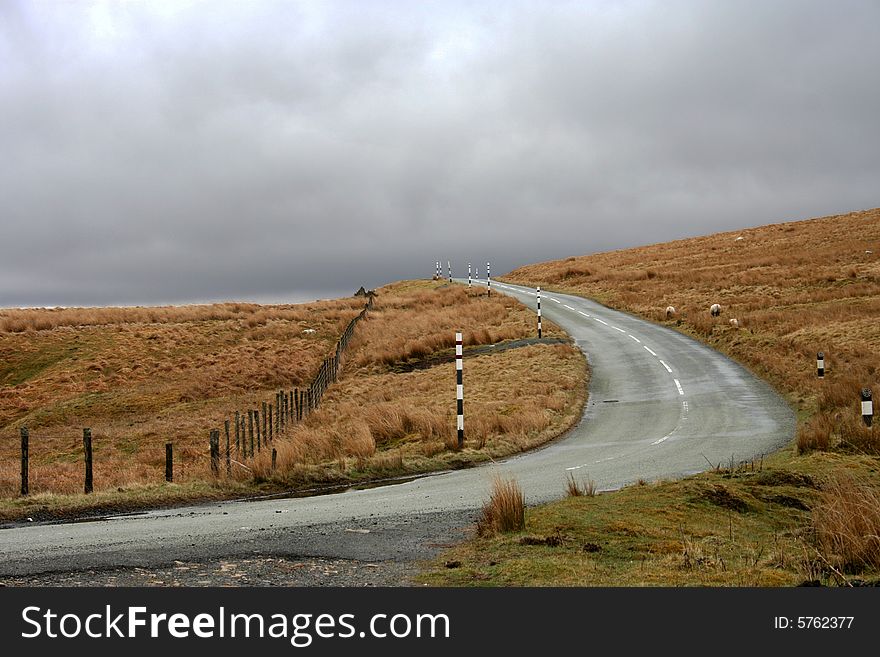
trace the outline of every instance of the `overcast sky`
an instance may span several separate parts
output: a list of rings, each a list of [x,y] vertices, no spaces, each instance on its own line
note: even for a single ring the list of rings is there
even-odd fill
[[[180,2],[0,2],[0,306],[152,303],[234,299],[284,299],[334,293],[432,273],[435,259],[452,260],[458,275],[470,260],[499,274],[530,262],[880,205],[880,2],[510,2]]]

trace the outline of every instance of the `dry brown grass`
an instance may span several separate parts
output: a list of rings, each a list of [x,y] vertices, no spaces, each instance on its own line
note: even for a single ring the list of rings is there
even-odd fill
[[[492,489],[489,500],[484,504],[477,522],[477,533],[481,536],[487,536],[522,531],[525,527],[525,505],[523,493],[519,485],[515,480],[496,477],[493,481]]]
[[[571,472],[566,479],[566,493],[568,497],[591,497],[595,496],[597,491],[595,481],[591,479],[587,479],[579,482]]]
[[[585,295],[690,333],[725,352],[768,379],[809,413],[817,409],[826,418],[801,429],[801,449],[854,448],[870,453],[880,453],[880,433],[871,435],[858,430],[859,388],[872,385],[880,368],[880,208],[818,219],[778,224],[637,248],[530,265],[511,272],[502,280]],[[816,352],[826,353],[826,379],[816,378]],[[709,306],[719,302],[724,310],[719,318],[710,317]],[[677,315],[667,320],[664,309],[674,305]],[[729,325],[730,318],[738,318],[739,328]]]
[[[360,298],[271,307],[241,304],[171,308],[120,308],[0,311],[6,320],[27,321],[29,328],[21,332],[0,332],[0,497],[15,495],[18,490],[18,427],[30,427],[31,491],[36,492],[72,493],[82,490],[82,427],[92,427],[95,447],[95,489],[113,489],[156,481],[164,465],[164,443],[175,443],[175,481],[186,482],[205,478],[210,470],[207,456],[208,430],[221,424],[235,409],[254,408],[281,386],[292,387],[308,382],[348,321],[364,306]]]
[[[813,520],[819,547],[827,561],[844,572],[860,572],[867,567],[880,568],[880,492],[876,486],[846,474],[838,474],[824,486],[820,504],[813,510]]]
[[[248,306],[240,313],[231,306],[165,309],[98,309],[97,313],[48,311],[47,328],[0,334],[0,497],[15,497],[19,488],[18,426],[30,427],[31,489],[34,495],[79,493],[82,486],[82,426],[92,427],[95,446],[95,488],[101,494],[160,482],[164,472],[164,443],[175,444],[175,485],[209,481],[208,429],[220,426],[236,409],[259,408],[261,401],[273,401],[274,390],[307,384],[347,323],[363,307],[363,299],[350,299],[295,306],[269,307]],[[567,345],[540,345],[466,358],[466,445],[459,451],[455,442],[454,363],[446,363],[398,374],[396,366],[451,349],[455,330],[464,330],[468,346],[534,336],[534,314],[506,296],[491,297],[444,283],[406,282],[383,288],[366,320],[360,323],[346,353],[342,378],[326,392],[320,409],[273,443],[279,456],[273,471],[269,449],[233,468],[232,490],[251,482],[290,485],[353,480],[456,466],[509,454],[551,439],[577,420],[585,395],[586,366],[581,353]],[[559,328],[545,321],[547,335],[563,335]],[[40,311],[14,311],[28,317],[39,319]]]

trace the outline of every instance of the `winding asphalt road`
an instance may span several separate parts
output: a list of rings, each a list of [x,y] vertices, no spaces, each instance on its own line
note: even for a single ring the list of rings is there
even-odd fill
[[[440,547],[465,536],[465,528],[485,499],[494,473],[500,471],[518,479],[530,505],[562,497],[567,474],[593,479],[600,489],[613,489],[641,479],[681,477],[733,459],[743,460],[775,450],[793,437],[795,414],[773,390],[731,360],[679,333],[578,297],[543,293],[542,314],[563,327],[586,353],[592,368],[589,401],[581,423],[564,438],[544,448],[489,466],[423,477],[406,483],[315,497],[220,503],[67,524],[29,524],[0,529],[0,577],[121,566],[149,567],[179,560],[198,560],[254,554],[345,558],[366,561],[413,560],[432,556]],[[534,307],[534,290],[495,282],[492,289],[509,294]],[[465,362],[465,395],[467,390],[467,366]]]

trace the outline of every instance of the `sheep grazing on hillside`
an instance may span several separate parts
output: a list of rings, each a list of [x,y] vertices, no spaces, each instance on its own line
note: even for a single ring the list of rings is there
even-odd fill
[[[715,303],[717,304],[713,304],[710,308],[710,313],[712,317],[716,317],[720,316],[721,312],[721,308],[720,304]]]
[[[672,306],[668,306],[665,311],[666,318],[669,319],[675,316],[676,312],[675,308]]]
[[[729,320],[730,325],[735,328],[739,328],[739,324],[738,319],[734,318],[733,318]]]

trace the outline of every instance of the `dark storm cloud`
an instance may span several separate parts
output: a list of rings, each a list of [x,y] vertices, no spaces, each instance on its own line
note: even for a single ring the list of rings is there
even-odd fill
[[[880,6],[875,3],[731,2],[712,3],[359,3],[23,3],[0,8],[0,212],[0,305],[139,303],[232,298],[281,298],[293,294],[343,290],[431,273],[435,259],[452,259],[459,274],[468,260],[499,273],[526,262],[878,205],[880,88],[875,67],[880,59]]]

